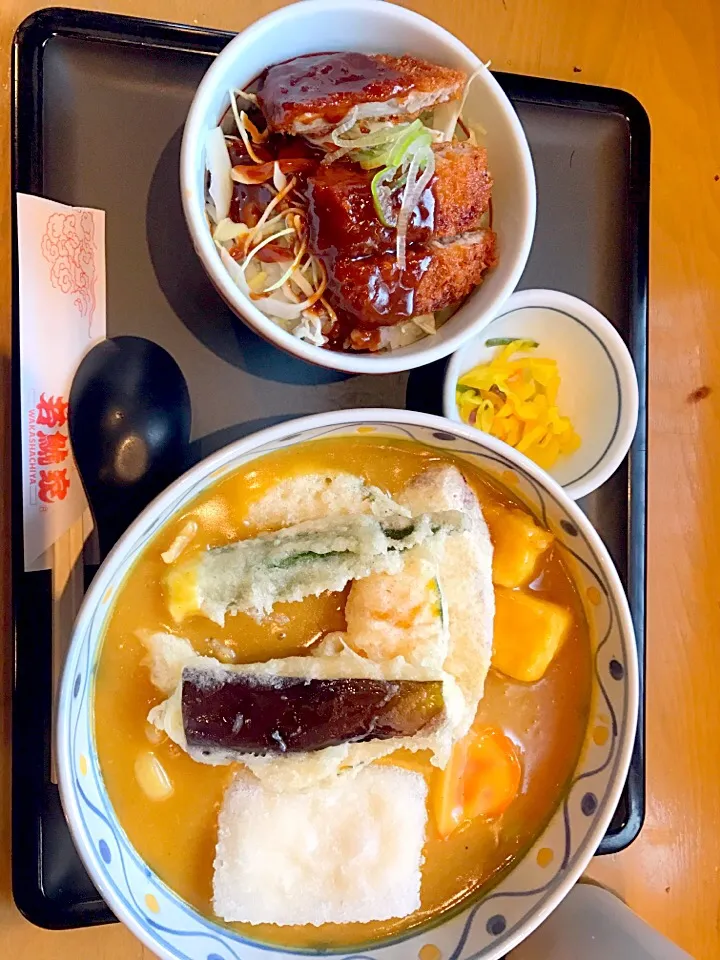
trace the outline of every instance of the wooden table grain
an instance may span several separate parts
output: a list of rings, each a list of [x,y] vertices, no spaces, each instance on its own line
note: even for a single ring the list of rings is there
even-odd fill
[[[497,69],[624,88],[637,96],[648,110],[652,125],[649,527],[647,721],[647,818],[639,839],[623,854],[594,860],[588,874],[615,889],[640,915],[699,960],[716,960],[720,955],[720,487],[713,475],[720,442],[720,377],[716,375],[720,354],[720,10],[716,0],[607,0],[589,5],[573,0],[412,0],[406,4],[439,21]],[[10,703],[12,656],[10,641],[9,487],[7,473],[2,484],[0,522],[0,634],[7,640],[0,663],[3,694],[0,715],[0,936],[3,956],[26,960],[150,960],[151,954],[121,926],[63,932],[45,932],[26,923],[13,905],[10,886]],[[32,0],[0,0],[0,221],[3,227],[0,255],[0,464],[9,463],[10,227],[9,162],[10,44],[17,24],[36,7]],[[225,5],[203,0],[101,0],[87,5],[129,14],[237,30],[280,4],[274,0],[241,0]]]

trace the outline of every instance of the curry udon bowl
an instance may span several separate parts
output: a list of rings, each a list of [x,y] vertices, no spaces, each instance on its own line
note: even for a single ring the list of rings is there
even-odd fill
[[[475,53],[439,25],[413,11],[382,0],[302,0],[279,9],[257,21],[232,40],[213,62],[200,84],[189,110],[182,141],[180,180],[184,214],[195,250],[212,284],[235,314],[259,335],[281,349],[311,363],[351,373],[380,374],[408,370],[450,355],[475,333],[479,332],[495,315],[519,282],[530,252],[536,217],[536,190],[534,170],[527,140],[514,108],[497,81]],[[466,105],[466,117],[482,126],[493,182],[493,228],[500,253],[498,263],[435,334],[389,351],[369,353],[326,349],[294,336],[265,314],[231,279],[213,242],[207,220],[205,196],[205,143],[208,132],[218,124],[228,108],[228,90],[249,86],[268,66],[308,54],[331,51],[360,51],[368,53],[408,54],[471,73],[480,71],[469,90]]]
[[[504,444],[463,425],[413,411],[370,409],[316,415],[275,426],[231,445],[200,463],[156,499],[126,532],[97,573],[78,616],[62,682],[58,722],[58,755],[62,803],[78,850],[94,883],[116,915],[155,953],[169,960],[277,960],[299,953],[316,956],[332,953],[348,958],[494,960],[504,955],[541,923],[575,883],[593,855],[608,826],[625,782],[635,732],[638,702],[638,667],[631,619],[623,588],[603,543],[581,511],[542,470]],[[497,490],[523,502],[556,539],[562,561],[570,571],[588,624],[588,710],[578,721],[579,756],[553,808],[544,814],[530,843],[517,850],[511,868],[494,876],[491,884],[427,921],[383,939],[356,935],[351,946],[330,947],[326,944],[275,946],[262,937],[210,919],[171,889],[137,852],[117,814],[100,764],[95,712],[101,648],[118,593],[144,549],[178,513],[215,484],[260,457],[293,455],[310,440],[330,439],[335,445],[372,437],[398,443],[412,441],[441,458],[451,458],[489,477]],[[183,832],[173,825],[172,857],[184,857]],[[103,715],[103,726],[112,725],[112,716]]]

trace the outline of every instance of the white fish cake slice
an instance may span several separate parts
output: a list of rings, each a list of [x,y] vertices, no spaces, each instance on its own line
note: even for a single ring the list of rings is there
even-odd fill
[[[239,774],[226,792],[219,818],[213,885],[213,911],[224,920],[254,924],[269,923],[281,925],[365,922],[408,916],[420,907],[421,867],[426,825],[426,782],[420,774],[394,767],[373,765],[352,774],[342,774],[300,791],[276,792],[250,774]]]

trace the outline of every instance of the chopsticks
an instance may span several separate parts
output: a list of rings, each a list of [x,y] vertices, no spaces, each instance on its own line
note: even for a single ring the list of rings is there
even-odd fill
[[[90,511],[86,508],[81,518],[77,521],[52,546],[52,719],[51,758],[51,782],[57,783],[56,746],[56,728],[60,681],[72,634],[73,626],[85,592],[85,544],[92,535],[93,525]]]

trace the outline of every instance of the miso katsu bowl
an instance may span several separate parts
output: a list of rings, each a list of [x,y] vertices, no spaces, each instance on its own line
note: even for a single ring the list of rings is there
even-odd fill
[[[408,369],[449,354],[490,319],[517,284],[529,252],[535,220],[535,184],[529,150],[518,117],[485,63],[436,24],[410,11],[379,0],[349,0],[340,6],[321,0],[304,0],[271,14],[235,38],[210,67],[195,96],[184,131],[181,164],[183,206],[194,246],[213,283],[232,309],[264,338],[308,361],[346,371],[379,373]]]
[[[58,743],[61,796],[75,842],[95,884],[117,916],[159,956],[176,960],[285,957],[298,953],[391,958],[500,958],[541,922],[580,876],[610,823],[627,773],[637,717],[637,662],[631,619],[620,582],[598,534],[556,483],[520,453],[469,427],[408,410],[359,410],[317,415],[277,426],[237,442],[200,463],[159,497],[125,533],[92,582],[76,624],[62,683]]]

